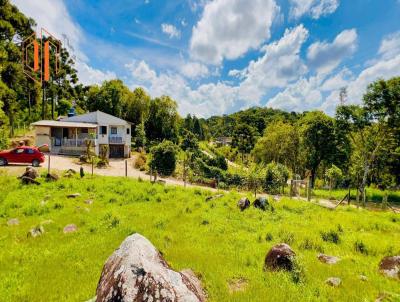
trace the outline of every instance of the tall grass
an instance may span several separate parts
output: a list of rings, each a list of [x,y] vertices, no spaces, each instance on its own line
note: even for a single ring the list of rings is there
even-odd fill
[[[350,208],[331,211],[316,205],[284,198],[278,204],[272,201],[274,210],[263,212],[253,208],[240,212],[235,205],[240,197],[239,193],[230,193],[221,198],[206,202],[206,197],[214,193],[207,191],[166,186],[131,179],[107,177],[63,178],[53,183],[43,183],[39,186],[22,186],[15,177],[2,175],[0,179],[0,247],[0,301],[84,301],[94,296],[97,284],[103,265],[107,258],[129,234],[139,232],[148,238],[163,254],[172,267],[177,270],[190,268],[200,275],[210,301],[372,301],[382,292],[400,293],[399,283],[381,276],[376,269],[382,256],[400,254],[400,217],[390,213],[378,213]],[[263,271],[264,256],[272,246],[281,242],[288,242],[297,254],[296,271],[293,275],[284,272],[272,273]],[[340,257],[342,261],[332,266],[320,263],[316,257],[321,252]],[[243,291],[229,293],[229,282],[238,279],[246,280],[247,285]],[[46,233],[38,238],[27,238],[28,229],[42,224]],[[333,276],[342,278],[343,282],[340,288],[332,288],[324,284],[325,279]],[[63,234],[63,226],[74,222],[78,227],[78,232],[70,234]],[[19,226],[7,226],[6,222],[11,218],[17,218],[21,221]],[[82,195],[75,199],[67,199],[67,194],[77,192]],[[360,273],[369,277],[367,282],[359,281]],[[84,203],[89,199],[93,200],[93,204]]]

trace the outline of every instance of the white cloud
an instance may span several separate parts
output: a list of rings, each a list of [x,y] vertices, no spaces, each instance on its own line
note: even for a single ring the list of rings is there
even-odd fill
[[[183,75],[187,77],[192,79],[205,77],[209,75],[209,70],[206,65],[196,62],[189,62],[187,63],[182,65],[180,70]]]
[[[321,87],[322,92],[323,91],[328,91],[339,90],[339,89],[347,86],[349,82],[353,79],[353,75],[351,71],[347,68],[343,68],[340,72],[332,76],[325,80]]]
[[[192,57],[200,60],[208,64],[219,64],[225,59],[235,59],[246,53],[250,49],[256,49],[266,40],[270,38],[270,30],[274,17],[279,13],[279,9],[274,0],[253,0],[250,5],[248,0],[216,0],[206,4],[201,18],[193,28],[190,43],[190,50]]]
[[[44,28],[57,38],[60,39],[63,44],[69,51],[71,56],[76,56],[75,61],[76,62],[75,66],[78,71],[78,75],[81,82],[87,84],[92,84],[99,83],[106,79],[115,78],[115,73],[108,71],[103,72],[88,65],[88,59],[82,48],[82,42],[85,37],[80,27],[73,20],[70,15],[64,2],[63,1],[45,0],[12,0],[12,3],[16,5],[21,12],[35,20],[38,26],[37,32],[40,33],[40,28]]]
[[[181,34],[180,30],[177,29],[174,25],[170,24],[162,23],[161,26],[162,32],[168,35],[170,39],[173,38],[180,38]]]
[[[307,55],[308,62],[310,67],[316,69],[318,72],[327,73],[331,72],[334,69],[341,63],[343,59],[351,55],[356,51],[357,47],[357,31],[354,29],[342,31],[335,39],[332,43],[324,42],[317,42],[311,45],[308,50]]]
[[[243,75],[245,79],[240,85],[240,97],[248,102],[257,104],[265,93],[268,88],[279,87],[284,87],[290,82],[296,80],[307,72],[307,68],[302,61],[300,57],[300,51],[303,44],[308,39],[308,32],[303,25],[300,25],[291,30],[287,29],[284,35],[280,40],[263,47],[264,55],[255,61],[251,61]]]
[[[379,49],[379,54],[384,58],[390,58],[400,53],[400,31],[387,36],[383,39],[383,40]]]
[[[310,15],[314,19],[318,19],[323,16],[329,15],[336,11],[339,5],[339,0],[290,0],[291,7],[290,10],[290,17],[297,19],[305,15]]]

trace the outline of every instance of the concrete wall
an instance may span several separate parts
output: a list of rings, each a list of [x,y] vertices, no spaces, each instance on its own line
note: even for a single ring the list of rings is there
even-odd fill
[[[36,146],[40,146],[45,144],[49,144],[48,145],[51,152],[51,136],[50,138],[51,131],[51,127],[37,126],[35,128],[35,144]]]

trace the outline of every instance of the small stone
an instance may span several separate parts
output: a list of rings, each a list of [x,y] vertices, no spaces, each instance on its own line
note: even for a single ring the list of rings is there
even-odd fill
[[[335,264],[342,259],[339,258],[334,256],[329,256],[324,254],[320,254],[316,257],[323,263],[330,264]]]
[[[93,200],[89,199],[87,200],[86,200],[83,202],[89,205],[93,204]]]
[[[79,193],[75,193],[67,195],[67,198],[76,198],[81,196],[81,194]]]
[[[340,286],[340,285],[342,281],[340,278],[336,277],[332,277],[328,278],[325,282],[327,285],[333,286],[331,287],[336,287]]]
[[[19,220],[16,218],[11,218],[13,219],[9,219],[7,222],[7,225],[10,226],[20,225],[19,224]]]
[[[42,225],[39,225],[39,226],[32,228],[28,233],[28,238],[29,236],[33,238],[43,235],[45,232],[45,231]]]
[[[386,276],[391,278],[400,279],[400,256],[394,256],[392,257],[386,257],[382,259],[379,265],[379,271]]]
[[[66,225],[63,230],[63,231],[65,234],[68,233],[72,233],[77,231],[78,229],[76,225],[74,224],[68,224],[70,225]]]
[[[368,281],[368,280],[367,276],[363,275],[360,275],[359,278],[360,280],[366,282],[364,281]]]

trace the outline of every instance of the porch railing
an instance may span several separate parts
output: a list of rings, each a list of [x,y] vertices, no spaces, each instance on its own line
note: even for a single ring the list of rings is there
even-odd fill
[[[85,141],[89,140],[87,139],[68,139],[64,138],[62,139],[52,138],[52,144],[53,146],[66,147],[86,147],[86,145]],[[92,143],[92,147],[96,145],[96,141],[95,139],[91,139]]]
[[[117,136],[110,136],[109,139],[109,144],[123,144],[125,142],[123,137]]]

